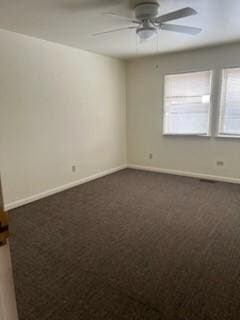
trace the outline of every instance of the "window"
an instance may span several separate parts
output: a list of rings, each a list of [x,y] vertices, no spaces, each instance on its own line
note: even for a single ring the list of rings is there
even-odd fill
[[[212,72],[210,71],[186,73],[165,76],[164,115],[164,128],[163,133],[167,135],[209,135],[210,123],[210,116],[211,84]]]
[[[234,68],[230,69],[224,69],[222,73],[222,87],[221,106],[219,122],[219,135],[228,136],[240,136],[240,68]]]

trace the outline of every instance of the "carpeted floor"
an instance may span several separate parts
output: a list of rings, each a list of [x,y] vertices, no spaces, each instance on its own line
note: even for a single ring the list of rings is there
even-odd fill
[[[13,236],[11,242],[17,297],[20,320],[178,320],[240,320],[240,185],[202,182],[194,179],[127,169],[15,210],[11,214]]]

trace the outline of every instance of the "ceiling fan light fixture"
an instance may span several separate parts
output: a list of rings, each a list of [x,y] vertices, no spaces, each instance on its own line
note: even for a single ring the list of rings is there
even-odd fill
[[[136,30],[138,36],[139,36],[141,40],[147,40],[151,38],[155,35],[157,34],[157,29],[153,27],[143,27],[138,29],[137,28],[137,32]]]
[[[112,16],[116,18],[130,22],[136,24],[125,27],[110,30],[96,33],[95,36],[126,30],[134,29],[139,38],[143,41],[150,39],[154,36],[157,36],[159,30],[163,30],[175,32],[190,35],[196,35],[201,32],[202,29],[200,28],[189,26],[173,24],[168,22],[179,19],[192,16],[197,14],[197,11],[190,7],[187,7],[158,16],[159,6],[159,2],[156,0],[140,0],[142,1],[135,6],[135,18],[134,19],[127,17],[117,15],[113,13],[104,13],[107,15]]]

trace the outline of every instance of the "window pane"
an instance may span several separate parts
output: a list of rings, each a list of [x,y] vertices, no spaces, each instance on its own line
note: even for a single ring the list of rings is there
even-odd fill
[[[235,69],[227,69],[223,70],[222,94],[220,119],[219,130],[219,134],[232,135],[240,135],[240,67]]]
[[[167,75],[165,78],[165,88],[164,111],[164,134],[198,134],[207,135],[209,130],[210,95],[211,87],[211,71],[201,72],[187,73],[175,75]]]

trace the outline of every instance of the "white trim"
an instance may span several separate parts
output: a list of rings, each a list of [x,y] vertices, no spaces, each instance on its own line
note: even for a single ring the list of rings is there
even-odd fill
[[[192,172],[181,171],[163,168],[154,167],[132,164],[124,165],[104,171],[84,178],[80,179],[58,187],[54,188],[32,196],[7,204],[4,207],[5,210],[8,211],[27,204],[41,199],[55,194],[74,187],[91,181],[108,175],[127,168],[135,169],[139,170],[155,172],[183,176],[201,179],[205,179],[223,182],[233,183],[240,184],[240,178],[234,178],[218,176]]]
[[[197,133],[193,134],[192,132],[192,134],[184,133],[176,134],[178,133],[164,133],[161,135],[168,137],[168,136],[181,137],[181,136],[184,137],[198,137],[209,138],[212,136],[208,134],[203,134]]]
[[[14,202],[6,204],[4,207],[5,211],[11,210],[16,208],[41,199],[52,195],[63,191],[74,187],[85,183],[91,181],[108,175],[124,169],[127,168],[127,165],[122,165],[118,167],[117,167],[89,176],[69,183],[43,192],[23,199],[18,200]]]
[[[239,139],[240,138],[240,134],[218,134],[217,136],[216,134],[216,138],[224,138]]]
[[[231,183],[240,184],[240,178],[233,178],[220,176],[204,174],[200,173],[193,172],[181,171],[169,169],[154,167],[139,165],[134,164],[130,164],[129,163],[128,168],[140,170],[147,171],[162,173],[174,175],[177,175],[189,177],[201,179],[211,180],[215,181],[226,182]]]

